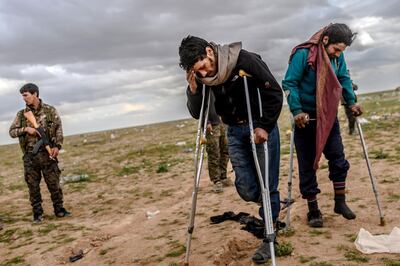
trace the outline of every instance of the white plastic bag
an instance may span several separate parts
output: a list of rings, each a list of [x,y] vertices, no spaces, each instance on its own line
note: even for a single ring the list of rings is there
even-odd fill
[[[400,253],[400,229],[395,226],[389,235],[373,235],[363,228],[361,228],[355,241],[355,245],[357,249],[361,252],[366,254],[379,253]]]

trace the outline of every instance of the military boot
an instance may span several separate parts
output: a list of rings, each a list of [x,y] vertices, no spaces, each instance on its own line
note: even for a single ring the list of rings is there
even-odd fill
[[[64,217],[69,216],[72,214],[63,207],[55,211],[55,213],[56,217],[60,218]]]
[[[222,193],[223,191],[223,185],[221,181],[218,181],[214,183],[213,186],[212,191],[215,193]]]
[[[38,224],[42,222],[43,221],[43,217],[42,214],[38,213],[34,213],[33,216],[33,222],[34,224]]]

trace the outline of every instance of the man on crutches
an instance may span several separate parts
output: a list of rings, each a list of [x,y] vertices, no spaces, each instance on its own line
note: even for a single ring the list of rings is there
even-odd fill
[[[347,219],[355,219],[356,215],[347,205],[345,199],[345,190],[346,180],[349,164],[345,157],[337,115],[340,96],[342,96],[354,115],[358,116],[362,114],[362,108],[355,103],[355,95],[352,88],[352,83],[347,68],[343,53],[347,46],[350,46],[356,35],[344,24],[331,24],[317,32],[307,41],[295,47],[291,53],[288,70],[282,83],[296,126],[294,133],[294,139],[299,168],[300,190],[303,198],[307,200],[309,211],[306,218],[310,227],[323,227],[322,215],[318,207],[317,196],[320,192],[318,185],[316,174],[320,157],[323,152],[329,163],[329,177],[333,184],[335,205],[333,211]]]
[[[280,87],[265,63],[260,56],[242,49],[240,43],[234,43],[223,46],[208,42],[198,37],[190,36],[183,39],[179,48],[180,65],[186,72],[186,78],[189,85],[187,89],[188,108],[193,118],[199,118],[200,109],[203,96],[200,87],[204,84],[214,92],[216,112],[228,126],[228,140],[229,154],[236,178],[235,185],[240,196],[246,201],[252,201],[264,206],[262,193],[268,186],[270,204],[264,216],[264,208],[260,207],[260,215],[264,220],[266,215],[275,223],[279,215],[280,205],[278,188],[279,178],[279,155],[280,146],[277,122],[282,106],[283,95]],[[275,241],[275,236],[267,231],[267,236],[252,258],[255,263],[263,263],[271,259],[270,241]],[[254,131],[250,132],[243,75],[238,74],[241,69],[252,76],[247,77],[249,100]],[[263,181],[268,184],[261,188],[257,169],[252,153],[251,135],[254,135],[254,143]],[[265,154],[264,145],[267,141],[267,154]],[[264,179],[266,171],[268,175],[268,180]],[[268,170],[264,171],[267,165]]]

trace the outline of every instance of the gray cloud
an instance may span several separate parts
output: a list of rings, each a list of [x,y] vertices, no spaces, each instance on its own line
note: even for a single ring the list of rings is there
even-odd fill
[[[24,106],[17,89],[27,81],[39,84],[42,98],[59,109],[64,121],[66,134],[117,127],[122,127],[188,117],[184,92],[186,84],[183,73],[178,66],[177,50],[181,39],[189,34],[198,36],[221,43],[242,41],[245,49],[257,52],[263,57],[278,80],[282,79],[287,67],[288,56],[293,46],[305,40],[321,27],[331,22],[346,22],[359,33],[359,38],[346,52],[347,62],[354,79],[360,86],[360,92],[394,88],[400,84],[398,59],[400,54],[400,18],[397,12],[400,8],[398,0],[385,1],[384,5],[375,0],[333,0],[267,1],[198,1],[176,0],[172,1],[116,0],[40,0],[2,0],[0,5],[0,95],[2,102],[0,109],[0,143],[9,142],[8,127],[16,112]]]

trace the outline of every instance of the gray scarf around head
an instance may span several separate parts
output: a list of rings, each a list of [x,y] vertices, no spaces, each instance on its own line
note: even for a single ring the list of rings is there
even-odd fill
[[[211,44],[218,61],[218,70],[216,75],[212,77],[200,78],[202,83],[208,86],[214,86],[219,85],[225,83],[232,73],[233,70],[236,66],[239,54],[242,48],[242,42],[237,42],[222,46],[211,42]]]

